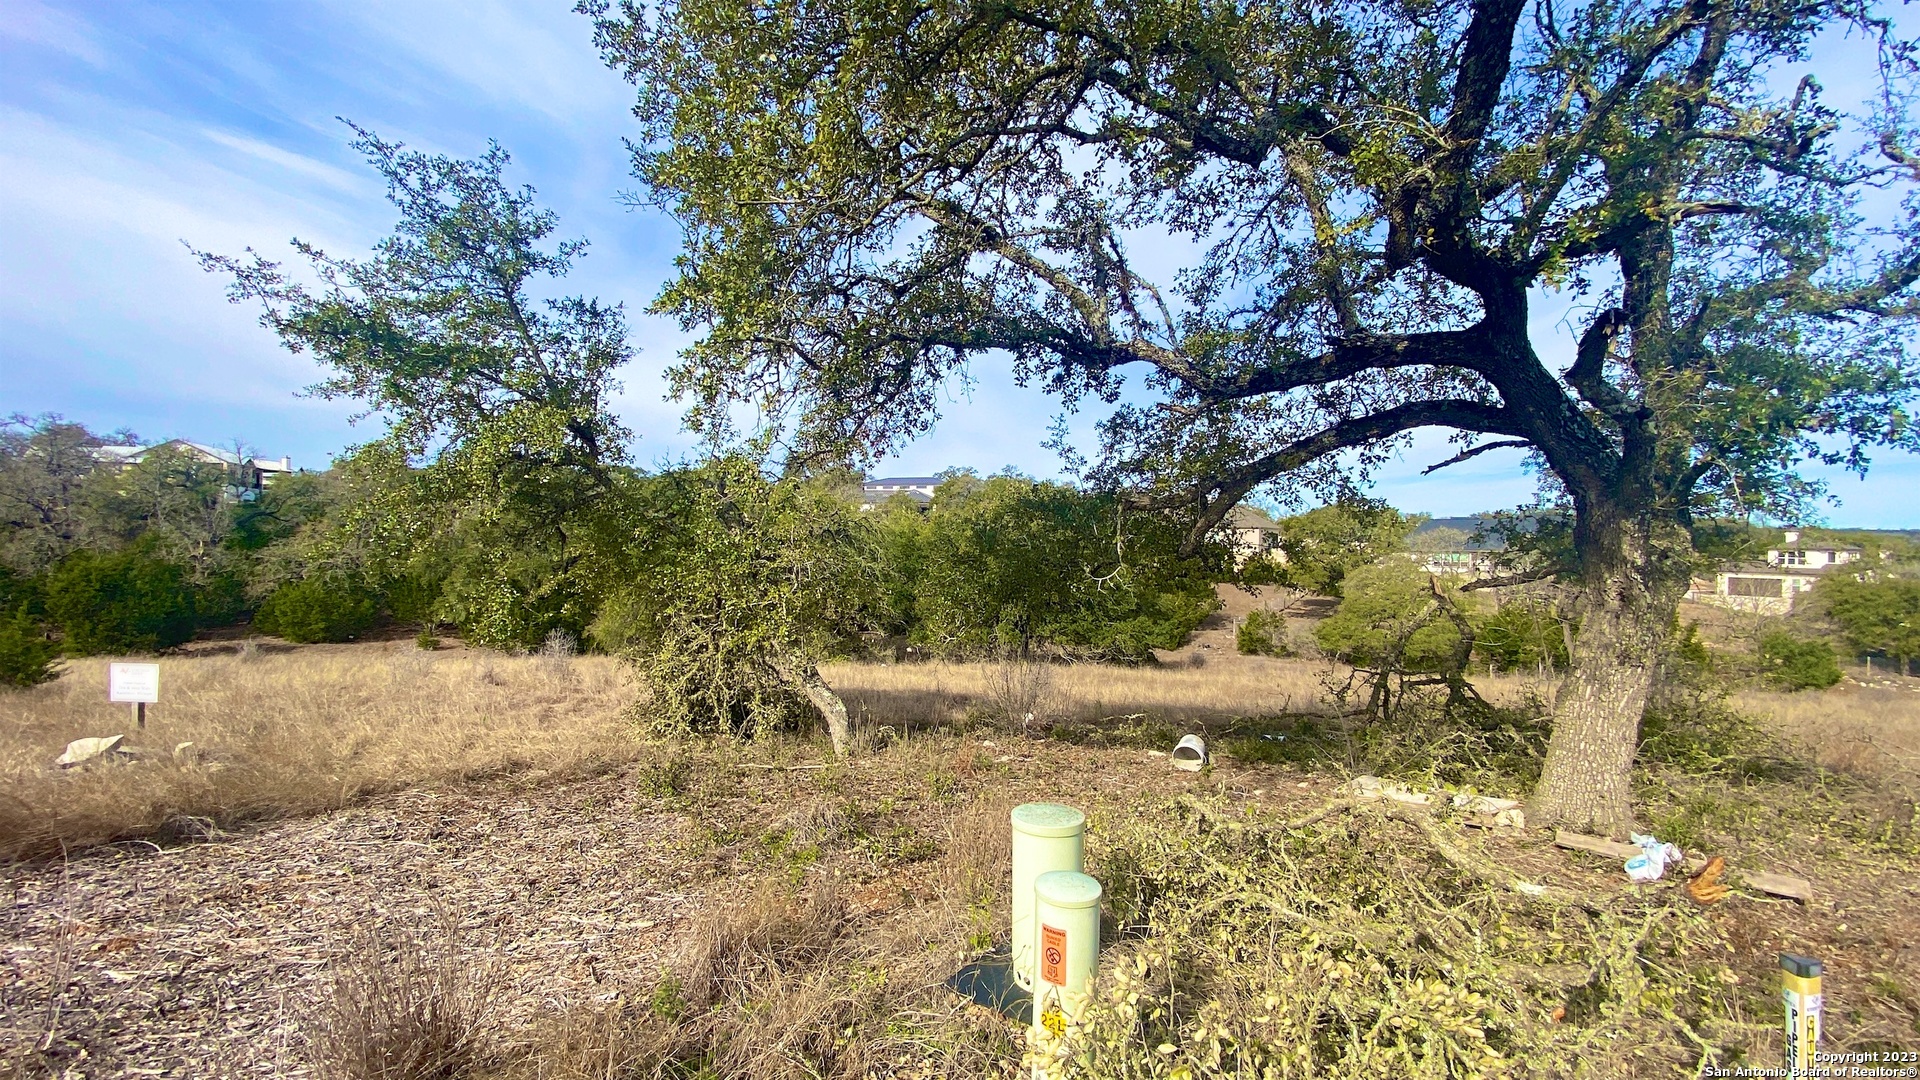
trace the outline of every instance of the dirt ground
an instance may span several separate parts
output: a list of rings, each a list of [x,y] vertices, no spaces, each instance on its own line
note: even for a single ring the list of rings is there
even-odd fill
[[[874,818],[868,838],[831,858],[861,918],[878,919],[938,900],[934,863],[949,842],[955,814],[985,806],[1001,813],[1022,800],[1068,798],[1093,810],[1224,782],[1173,771],[1150,752],[931,737],[839,768],[759,768],[765,746],[701,761],[688,793],[674,794],[660,775],[683,767],[641,762],[596,778],[559,785],[499,782],[394,793],[336,813],[173,848],[140,842],[95,849],[58,862],[9,868],[0,934],[8,943],[0,972],[7,1060],[25,1076],[304,1076],[302,1016],[327,995],[326,970],[360,927],[395,924],[434,933],[452,926],[468,951],[501,959],[510,975],[509,1014],[522,1024],[586,1001],[646,995],[694,914],[782,868],[760,840],[769,827],[841,806]],[[928,988],[931,1007],[962,1008],[948,990]]]

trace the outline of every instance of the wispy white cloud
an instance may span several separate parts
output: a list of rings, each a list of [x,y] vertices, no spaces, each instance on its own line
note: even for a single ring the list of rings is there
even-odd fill
[[[209,141],[292,173],[312,179],[330,188],[351,194],[364,195],[379,190],[364,177],[295,152],[259,140],[212,128],[205,128],[200,132]]]
[[[95,67],[106,67],[107,56],[90,24],[73,14],[37,0],[0,0],[0,38],[57,52],[80,60]]]
[[[542,0],[536,3],[507,3],[500,0],[421,0],[404,4],[369,4],[338,0],[327,5],[337,16],[364,27],[367,33],[431,71],[432,79],[455,81],[489,101],[538,113],[568,129],[603,128],[607,117],[623,113],[630,101],[627,86],[599,60],[591,46],[591,27],[586,18],[574,15],[567,0]]]

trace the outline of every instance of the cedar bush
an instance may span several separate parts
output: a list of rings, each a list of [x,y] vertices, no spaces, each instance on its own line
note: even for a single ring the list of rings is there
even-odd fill
[[[1506,603],[1477,622],[1474,650],[1477,656],[1492,669],[1500,671],[1563,670],[1568,666],[1567,634],[1557,613],[1547,604],[1523,601]]]
[[[351,579],[332,577],[313,577],[282,585],[271,594],[255,615],[254,624],[257,629],[297,643],[342,642],[351,640],[372,626],[379,615],[379,601],[364,584]]]
[[[1831,645],[1824,641],[1802,640],[1784,631],[1775,631],[1763,636],[1757,651],[1757,658],[1764,677],[1773,686],[1790,692],[1806,689],[1823,689],[1837,684],[1842,678]]]
[[[1280,657],[1290,655],[1291,651],[1285,643],[1285,618],[1281,614],[1264,610],[1253,610],[1241,623],[1236,632],[1236,648],[1240,654]]]
[[[112,552],[81,550],[70,554],[48,576],[44,589],[46,611],[62,633],[62,650],[70,655],[149,652],[182,644],[192,636],[197,624],[196,596],[183,567],[135,548]]]
[[[55,679],[59,673],[54,664],[60,650],[49,638],[38,620],[32,617],[23,604],[11,617],[0,618],[0,685],[18,688],[30,687]]]

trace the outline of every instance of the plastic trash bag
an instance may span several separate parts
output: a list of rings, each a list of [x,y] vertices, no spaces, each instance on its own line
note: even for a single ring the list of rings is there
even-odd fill
[[[1657,881],[1663,876],[1666,865],[1680,863],[1684,857],[1680,848],[1670,843],[1665,843],[1650,835],[1630,833],[1630,841],[1641,848],[1641,853],[1625,861],[1625,870],[1632,882],[1643,883]]]

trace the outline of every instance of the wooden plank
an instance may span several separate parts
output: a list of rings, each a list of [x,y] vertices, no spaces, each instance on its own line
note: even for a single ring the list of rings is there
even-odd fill
[[[1813,896],[1811,883],[1804,879],[1788,875],[1733,869],[1739,880],[1747,885],[1766,893],[1803,902],[1810,902]],[[1557,829],[1554,842],[1559,847],[1584,851],[1621,860],[1629,859],[1640,853],[1640,848],[1634,845]],[[1705,859],[1690,856],[1683,864],[1689,873],[1696,872],[1706,863]]]
[[[1560,847],[1587,851],[1592,853],[1624,860],[1640,854],[1641,849],[1634,845],[1562,830],[1555,830],[1555,844]]]
[[[1741,871],[1736,868],[1733,872],[1737,879],[1744,883],[1769,894],[1796,900],[1802,903],[1809,903],[1814,898],[1810,881],[1796,877],[1764,872]]]

